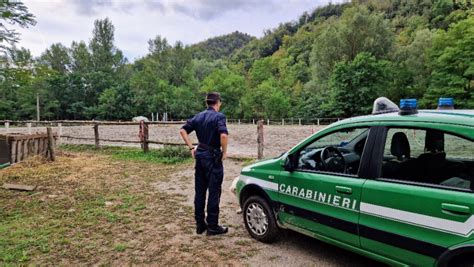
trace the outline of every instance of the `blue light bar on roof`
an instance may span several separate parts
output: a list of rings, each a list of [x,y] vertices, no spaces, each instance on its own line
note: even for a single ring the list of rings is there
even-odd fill
[[[417,112],[417,99],[401,99],[400,102],[400,110],[399,114],[401,115],[405,115],[416,114]]]
[[[438,103],[438,109],[454,109],[454,99],[452,98],[439,98]]]

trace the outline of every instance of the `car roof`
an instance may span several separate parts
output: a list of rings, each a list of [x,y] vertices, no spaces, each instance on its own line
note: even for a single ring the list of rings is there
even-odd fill
[[[392,112],[383,114],[362,116],[350,118],[337,122],[336,124],[358,123],[371,122],[425,122],[440,123],[454,125],[459,125],[471,127],[474,127],[474,110],[419,110],[418,113],[409,115],[401,115],[397,112]]]

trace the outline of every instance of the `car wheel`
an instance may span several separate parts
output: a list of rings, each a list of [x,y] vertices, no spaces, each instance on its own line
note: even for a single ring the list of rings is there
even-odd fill
[[[462,267],[474,267],[474,258],[472,257],[463,257],[463,258],[457,261],[455,261],[453,265],[449,265],[451,266]]]
[[[276,222],[276,219],[272,210],[266,200],[259,196],[251,196],[246,200],[244,204],[243,215],[245,225],[247,230],[252,237],[259,241],[266,243],[271,243],[276,241],[279,236],[279,229]]]

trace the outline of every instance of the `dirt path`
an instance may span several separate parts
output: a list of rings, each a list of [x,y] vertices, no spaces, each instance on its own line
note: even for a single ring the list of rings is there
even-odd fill
[[[239,207],[236,198],[229,190],[233,178],[238,176],[242,167],[242,162],[233,160],[229,160],[225,162],[225,176],[223,186],[223,193],[221,199],[221,222],[226,225],[230,226],[230,238],[224,237],[220,240],[227,245],[232,246],[236,244],[244,246],[250,247],[252,252],[248,258],[244,259],[240,262],[254,266],[365,266],[373,266],[381,264],[358,255],[339,248],[291,231],[287,231],[283,232],[284,236],[280,241],[274,244],[265,244],[250,238],[243,224],[243,220],[242,215],[236,213]],[[185,204],[192,207],[193,203],[193,184],[189,182],[193,180],[193,170],[191,165],[189,168],[177,174],[178,177],[187,177],[187,179],[177,179],[178,183],[171,181],[168,183],[159,183],[159,187],[163,189],[168,188],[179,187],[181,192],[188,196]]]

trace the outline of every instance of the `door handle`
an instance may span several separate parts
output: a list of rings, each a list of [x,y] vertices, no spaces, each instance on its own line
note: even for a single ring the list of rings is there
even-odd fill
[[[342,194],[348,194],[348,195],[352,194],[352,188],[347,187],[343,186],[336,186],[336,191]]]
[[[466,206],[453,204],[447,203],[442,203],[441,206],[442,210],[445,212],[457,215],[464,215],[471,214],[471,212],[470,207]]]

